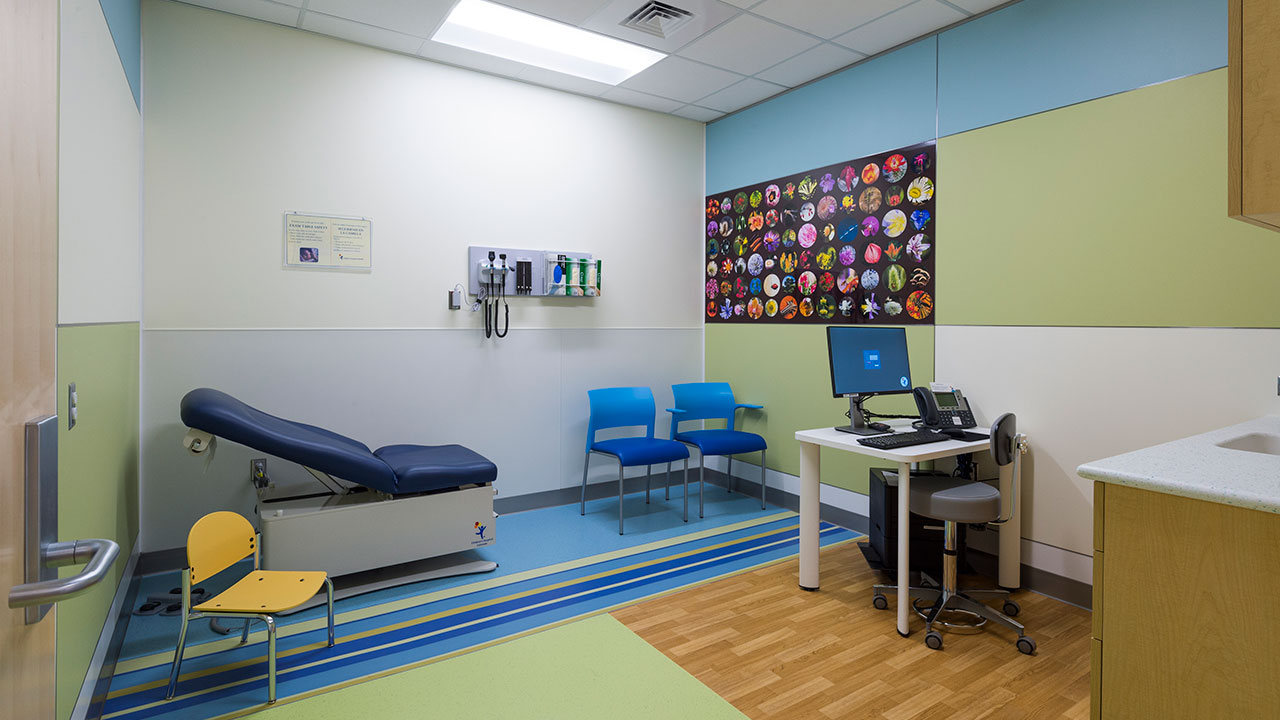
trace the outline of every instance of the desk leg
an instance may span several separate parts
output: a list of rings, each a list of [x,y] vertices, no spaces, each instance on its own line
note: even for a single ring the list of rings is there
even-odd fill
[[[817,590],[819,586],[819,509],[820,487],[820,446],[812,443],[800,442],[800,492],[799,496],[800,518],[799,534],[800,554],[799,585],[803,590]]]
[[[897,628],[900,635],[906,638],[909,634],[910,592],[909,535],[910,511],[909,504],[910,463],[900,462],[898,469],[898,510],[897,573],[898,579],[897,602]]]

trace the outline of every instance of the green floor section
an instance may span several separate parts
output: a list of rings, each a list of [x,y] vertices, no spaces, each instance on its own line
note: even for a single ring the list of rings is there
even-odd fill
[[[608,614],[602,614],[451,659],[274,708],[256,715],[264,720],[316,720],[357,718],[400,719],[467,717],[613,720],[674,718],[741,719],[744,715]]]

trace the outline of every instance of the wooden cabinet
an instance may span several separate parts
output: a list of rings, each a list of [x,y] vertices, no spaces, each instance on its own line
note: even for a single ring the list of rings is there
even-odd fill
[[[1280,601],[1280,515],[1112,484],[1095,483],[1094,621],[1092,647],[1092,717],[1113,720],[1143,719],[1276,718],[1280,716],[1280,632],[1275,618]]]
[[[1229,0],[1229,146],[1228,210],[1229,216],[1280,232],[1280,3],[1275,0]]]

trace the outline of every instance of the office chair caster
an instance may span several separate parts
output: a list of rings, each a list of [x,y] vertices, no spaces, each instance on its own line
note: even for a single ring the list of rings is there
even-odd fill
[[[1010,599],[1006,599],[1002,608],[1004,614],[1009,617],[1017,617],[1020,613],[1020,605],[1015,601]]]
[[[1020,636],[1015,644],[1020,653],[1027,655],[1034,655],[1036,651],[1036,644],[1033,638],[1026,636]]]
[[[881,594],[875,594],[873,597],[873,605],[876,609],[885,610],[888,608],[887,598]]]
[[[943,646],[943,637],[939,632],[930,630],[932,631],[927,632],[924,639],[926,646],[934,650],[941,650]]]

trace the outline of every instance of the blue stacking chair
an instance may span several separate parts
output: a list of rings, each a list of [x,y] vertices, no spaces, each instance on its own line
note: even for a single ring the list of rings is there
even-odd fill
[[[671,439],[699,449],[699,518],[703,517],[703,492],[706,455],[721,455],[729,458],[729,482],[732,483],[732,455],[759,451],[761,455],[761,508],[765,509],[765,453],[768,445],[760,435],[735,429],[735,416],[738,409],[761,409],[763,405],[736,403],[730,384],[721,382],[704,382],[672,385],[675,407],[667,410],[672,413]],[[682,431],[677,430],[683,421],[717,419],[726,421],[726,428]]]
[[[669,486],[670,462],[684,459],[684,521],[688,521],[688,448],[679,442],[654,437],[656,407],[652,392],[649,387],[617,387],[588,390],[590,408],[584,465],[580,514],[585,515],[585,505],[588,469],[591,454],[597,453],[614,457],[619,463],[618,489],[619,509],[619,535],[623,534],[623,476],[625,467],[666,463]],[[644,437],[627,437],[595,441],[597,431],[610,428],[645,426],[647,431]],[[646,475],[646,503],[649,502],[649,479]]]

